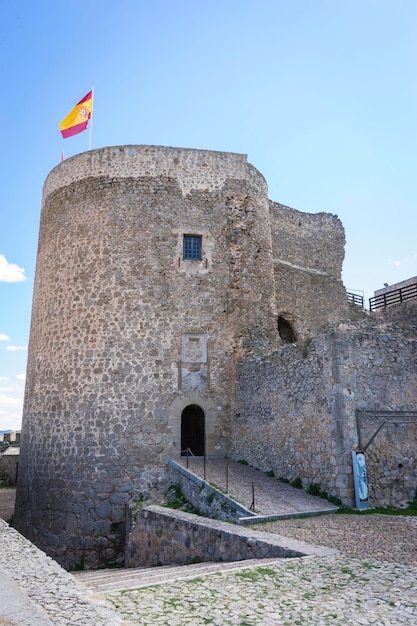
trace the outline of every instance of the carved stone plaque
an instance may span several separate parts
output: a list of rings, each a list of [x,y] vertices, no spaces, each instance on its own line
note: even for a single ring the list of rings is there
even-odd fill
[[[207,363],[207,335],[202,333],[191,333],[189,334],[183,334],[182,341],[182,363]]]

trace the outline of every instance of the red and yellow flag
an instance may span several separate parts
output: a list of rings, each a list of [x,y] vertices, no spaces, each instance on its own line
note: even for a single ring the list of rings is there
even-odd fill
[[[63,138],[67,138],[83,131],[87,129],[88,122],[91,117],[93,98],[92,89],[87,95],[82,98],[61,122],[58,126]]]

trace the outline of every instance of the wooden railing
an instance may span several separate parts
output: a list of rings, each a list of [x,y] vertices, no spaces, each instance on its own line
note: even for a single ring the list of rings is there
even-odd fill
[[[395,304],[401,303],[408,300],[413,298],[417,298],[417,283],[415,283],[398,289],[384,293],[369,299],[369,307],[370,311],[389,306]]]
[[[348,300],[349,304],[353,306],[357,306],[361,308],[364,308],[364,297],[361,295],[349,292],[347,292]]]

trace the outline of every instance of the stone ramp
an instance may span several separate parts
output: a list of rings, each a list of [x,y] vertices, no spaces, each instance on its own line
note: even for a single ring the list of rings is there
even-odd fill
[[[197,563],[188,565],[173,565],[154,567],[108,569],[76,572],[72,572],[79,586],[87,588],[93,594],[92,598],[99,599],[98,595],[119,591],[164,584],[164,583],[197,578],[219,572],[238,570],[246,568],[265,566],[283,559],[266,559],[252,559],[240,561],[216,563],[212,562]]]
[[[0,626],[53,626],[53,622],[49,618],[43,607],[35,603],[24,589],[20,588],[18,584],[10,579],[10,578],[5,572],[0,570]]]
[[[245,522],[258,522],[262,519],[274,520],[305,515],[315,515],[336,512],[339,508],[324,499],[307,493],[304,489],[298,489],[247,465],[228,459],[206,459],[205,463],[203,457],[188,457],[188,470],[224,492],[230,497],[249,509],[254,501],[254,509],[256,516],[252,518],[245,518]],[[187,467],[187,459],[183,457],[180,462],[183,467]],[[226,481],[226,472],[228,477]]]
[[[79,586],[72,575],[64,570],[61,566],[36,547],[7,523],[0,519],[0,543],[2,547],[0,551],[0,626],[52,626],[53,624],[61,626],[120,626],[126,622],[115,611],[101,602],[91,601],[91,592],[87,589]]]

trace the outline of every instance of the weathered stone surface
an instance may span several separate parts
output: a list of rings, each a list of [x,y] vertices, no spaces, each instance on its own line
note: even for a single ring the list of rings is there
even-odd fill
[[[415,334],[369,325],[342,324],[308,344],[321,328],[348,316],[347,298],[341,279],[345,231],[336,215],[304,214],[269,200],[265,178],[240,154],[146,146],[123,146],[95,150],[68,159],[52,170],[44,186],[34,293],[15,518],[20,531],[64,565],[94,567],[119,558],[123,555],[127,499],[160,494],[166,487],[166,463],[191,446],[196,454],[222,457],[232,454],[289,478],[301,476],[304,484],[315,482],[347,501],[352,497],[350,450],[358,444],[358,428],[355,411],[359,408],[415,407],[415,378],[407,363],[415,362]],[[414,456],[405,435],[395,450],[396,468],[382,456],[370,461],[379,471],[374,498],[402,500],[401,481],[415,479]],[[183,258],[184,235],[201,238],[201,259]],[[394,375],[394,385],[385,384]]]
[[[178,456],[182,447],[181,414],[185,407],[197,405],[203,410],[205,425],[204,452],[224,456],[228,450],[235,362],[249,352],[261,353],[279,345],[271,278],[273,271],[269,205],[265,180],[241,155],[147,146],[130,146],[97,150],[66,160],[49,174],[44,189],[33,304],[26,398],[23,422],[24,438],[16,514],[17,526],[38,545],[43,545],[44,530],[55,524],[65,530],[66,509],[72,510],[71,537],[79,537],[78,547],[53,554],[65,565],[75,565],[85,558],[85,519],[81,526],[81,515],[92,517],[95,543],[113,519],[120,519],[125,502],[120,492],[135,497],[162,489],[167,457]],[[202,259],[183,259],[183,235],[188,233],[202,237]],[[206,347],[198,361],[184,354],[184,337],[197,337]],[[45,512],[34,524],[27,512],[34,511],[41,501]],[[104,562],[109,554],[100,547],[90,561]]]
[[[334,324],[330,329],[313,340],[304,355],[298,346],[287,346],[263,359],[247,359],[240,368],[236,412],[232,428],[232,449],[234,458],[244,458],[251,464],[265,471],[273,470],[275,475],[292,480],[300,477],[305,487],[313,483],[320,485],[322,490],[352,506],[354,502],[351,451],[369,445],[366,452],[370,504],[400,506],[414,499],[417,485],[417,471],[415,459],[415,443],[417,439],[417,404],[416,400],[417,378],[417,333],[410,328],[406,331],[382,320],[369,319],[364,321]],[[379,411],[392,413],[395,417],[385,417],[388,422],[371,442],[373,436],[384,418],[373,415]],[[401,412],[415,410],[415,415],[401,422]]]
[[[126,563],[128,567],[137,567],[145,565],[187,564],[196,561],[236,561],[255,558],[291,558],[308,555],[313,556],[332,554],[332,550],[315,546],[267,533],[259,532],[217,520],[202,518],[195,515],[158,506],[146,506],[139,512],[129,534],[126,550]]]

